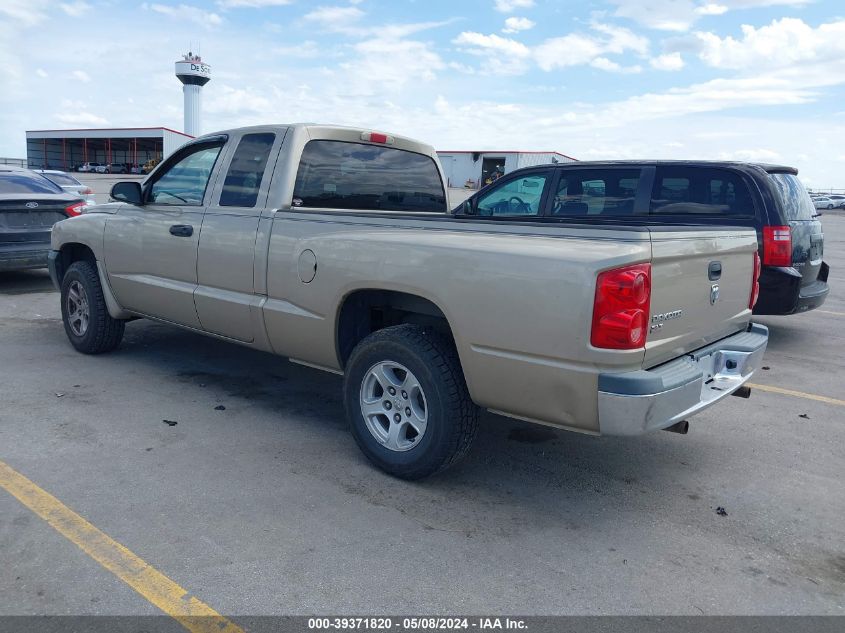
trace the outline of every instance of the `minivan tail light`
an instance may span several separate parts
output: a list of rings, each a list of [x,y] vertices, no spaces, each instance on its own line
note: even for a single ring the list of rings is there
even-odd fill
[[[78,216],[82,214],[82,209],[87,205],[81,201],[72,204],[66,207],[65,212],[68,217],[73,217]]]
[[[644,347],[648,330],[648,315],[650,307],[651,277],[651,264],[643,263],[601,272],[597,277],[591,333],[591,344],[595,347],[609,349],[635,349]]]
[[[763,226],[763,264],[770,266],[787,267],[792,265],[792,253],[791,230],[789,226]]]
[[[753,274],[750,299],[748,309],[753,309],[759,297],[760,286],[759,279],[762,267],[760,257],[756,249],[753,254]]]

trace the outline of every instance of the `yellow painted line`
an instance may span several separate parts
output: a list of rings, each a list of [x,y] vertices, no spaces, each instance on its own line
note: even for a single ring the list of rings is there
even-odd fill
[[[829,397],[792,390],[778,387],[750,383],[746,383],[748,387],[774,393],[793,396],[839,406],[845,406],[845,400],[841,400]]]
[[[0,460],[0,486],[82,550],[103,567],[112,573],[155,606],[176,620],[192,633],[243,633],[242,629],[190,594],[186,590],[151,566],[125,547],[111,538],[44,490]]]
[[[839,316],[845,316],[845,313],[832,311],[824,310],[817,309],[816,312]]]

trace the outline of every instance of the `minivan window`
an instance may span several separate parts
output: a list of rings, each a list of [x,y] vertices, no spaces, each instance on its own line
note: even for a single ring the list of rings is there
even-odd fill
[[[432,157],[416,153],[387,147],[350,142],[322,140],[312,140],[307,143],[303,151],[294,187],[293,206],[344,209],[363,209],[422,212],[446,212],[446,198],[440,174]]]
[[[650,209],[650,214],[667,215],[707,215],[750,216],[754,215],[754,207],[750,191],[740,174],[723,169],[711,168],[679,167],[657,167]]]
[[[220,197],[220,206],[255,207],[270,152],[275,140],[275,133],[256,133],[244,135],[238,145],[231,162],[228,171]]]
[[[814,204],[800,180],[795,175],[788,173],[770,173],[769,178],[772,183],[787,220],[791,221],[812,220],[816,213]]]
[[[540,208],[542,197],[546,182],[549,177],[549,172],[542,172],[514,178],[506,182],[497,183],[492,189],[479,197],[474,212],[480,216],[535,216],[540,214]]]
[[[552,215],[559,217],[598,216],[606,217],[632,215],[634,208],[634,202],[640,174],[640,169],[565,169],[561,172],[552,206]]]

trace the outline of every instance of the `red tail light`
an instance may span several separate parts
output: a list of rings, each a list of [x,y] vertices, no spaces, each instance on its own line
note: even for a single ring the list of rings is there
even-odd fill
[[[73,217],[81,215],[82,211],[82,208],[86,206],[84,202],[80,201],[72,204],[65,208],[65,212],[68,217]]]
[[[650,301],[651,279],[651,265],[646,263],[628,266],[600,273],[597,278],[591,334],[591,344],[595,347],[611,349],[636,349],[644,346],[646,341]]]
[[[763,226],[763,265],[787,267],[792,265],[792,253],[791,230],[789,226]]]
[[[760,288],[759,279],[762,267],[760,258],[758,253],[756,250],[753,254],[754,267],[753,265],[753,275],[751,293],[749,304],[749,309],[753,309],[758,299]]]
[[[92,189],[88,188],[86,188],[81,191],[81,194],[85,195],[89,195],[93,194],[93,193]]]
[[[372,132],[363,132],[360,136],[361,140],[370,142],[374,143],[387,144],[393,144],[394,141],[393,137],[382,133]]]

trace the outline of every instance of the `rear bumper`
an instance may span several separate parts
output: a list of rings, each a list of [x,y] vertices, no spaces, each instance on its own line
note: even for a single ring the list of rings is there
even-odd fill
[[[758,301],[753,310],[754,315],[788,315],[806,311],[822,306],[828,295],[829,289],[827,282],[829,271],[829,265],[823,262],[816,281],[803,286],[801,274],[794,268],[780,268],[764,267],[760,279],[760,293]]]
[[[768,329],[760,324],[751,324],[748,330],[734,335],[652,369],[616,374],[599,374],[598,406],[600,433],[604,435],[635,435],[666,428],[695,414],[734,392],[747,381],[759,366],[767,345]]]
[[[9,271],[42,268],[47,266],[48,253],[50,252],[50,243],[13,242],[0,244],[0,271]]]

